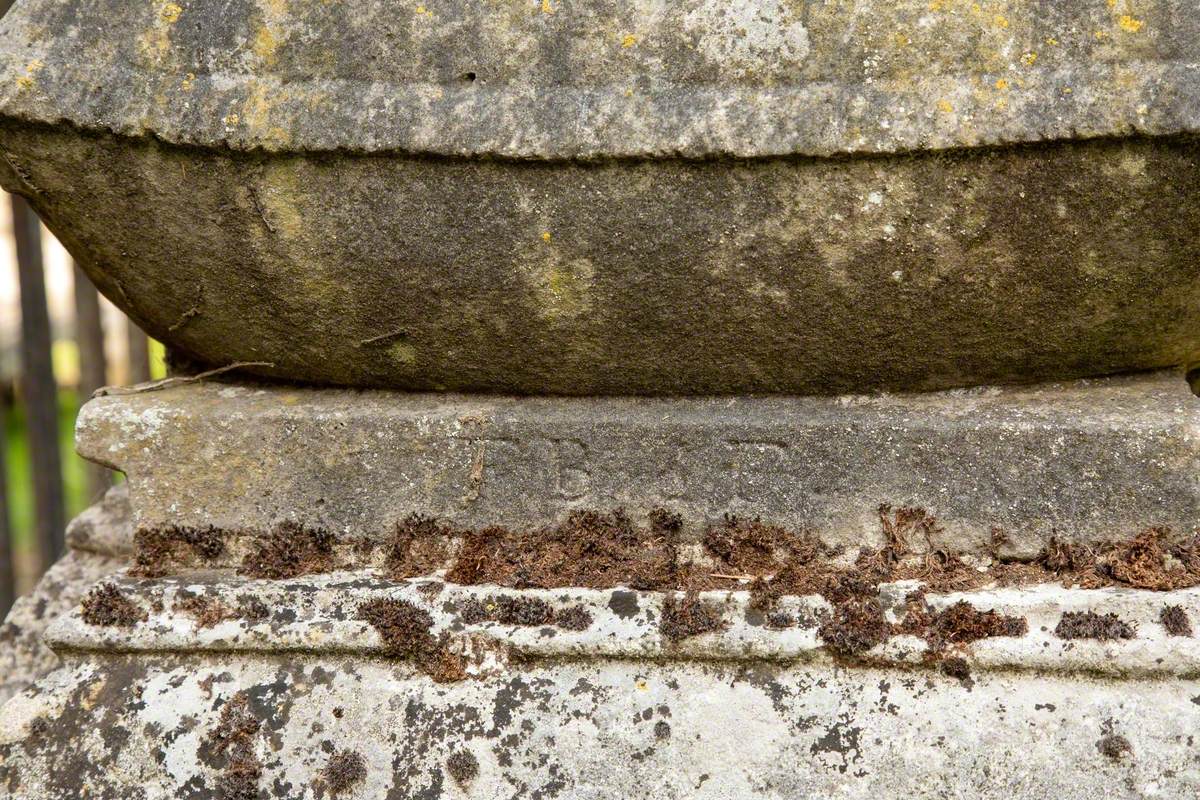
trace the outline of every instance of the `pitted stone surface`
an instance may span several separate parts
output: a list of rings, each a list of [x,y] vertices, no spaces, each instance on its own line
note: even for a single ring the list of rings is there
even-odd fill
[[[757,0],[733,5],[715,0],[523,0],[499,4],[449,0],[400,7],[363,1],[333,5],[256,0],[129,3],[113,0],[78,4],[23,0],[5,17],[0,42],[0,111],[9,118],[75,125],[184,144],[279,152],[325,150],[379,151],[540,159],[591,157],[819,155],[886,152],[1122,135],[1193,133],[1200,122],[1200,27],[1190,1],[1061,3],[1053,0],[808,2]]]
[[[412,389],[583,395],[777,393],[826,394],[1055,379],[1200,363],[1200,189],[1200,160],[1192,140],[1104,140],[993,150],[850,159],[670,160],[543,163],[388,156],[240,155],[0,121],[0,182],[27,197],[101,290],[153,335],[203,365],[256,362],[250,373],[315,383]]]
[[[132,551],[132,524],[126,489],[123,483],[109,490],[101,501],[85,510],[68,525],[67,538],[70,549],[66,556],[48,570],[31,593],[18,599],[0,627],[0,705],[57,666],[60,660],[42,640],[47,628],[54,620],[76,607],[93,584],[128,564],[128,558]]]
[[[498,3],[444,0],[404,7],[368,2],[325,4],[261,0],[21,1],[0,25],[0,183],[27,197],[101,290],[149,332],[201,366],[254,361],[254,374],[321,384],[542,394],[841,393],[1069,378],[1200,364],[1200,163],[1192,134],[1200,130],[1200,26],[1191,0],[1132,4],[1043,0],[870,0],[865,2],[544,0]]]
[[[879,505],[924,507],[945,531],[934,545],[952,552],[986,552],[997,528],[1009,538],[1010,555],[1036,556],[1051,534],[1087,542],[1127,539],[1154,525],[1187,534],[1200,522],[1200,404],[1179,375],[1165,374],[1019,389],[984,389],[912,396],[666,400],[467,397],[198,384],[97,398],[86,405],[76,426],[79,453],[128,474],[135,521],[143,525],[213,525],[229,531],[266,530],[284,519],[327,528],[339,537],[386,538],[394,525],[414,511],[468,527],[540,528],[581,507],[606,511],[623,506],[638,519],[657,506],[678,512],[694,530],[732,513],[815,533],[831,544],[879,546]]]
[[[1196,681],[1123,680],[1016,673],[980,673],[968,689],[959,680],[925,671],[835,668],[825,664],[574,662],[530,666],[491,680],[437,686],[399,661],[256,653],[232,661],[216,654],[162,654],[72,656],[67,666],[8,704],[0,721],[0,786],[31,800],[71,796],[82,783],[94,798],[209,798],[220,792],[228,762],[208,744],[227,703],[245,704],[247,749],[260,769],[255,785],[263,798],[321,798],[320,776],[334,750],[358,751],[366,761],[366,777],[350,797],[445,798],[734,798],[895,797],[1006,800],[1189,797],[1200,783],[1192,731],[1200,722]],[[447,759],[464,750],[475,756],[479,774],[462,787],[447,775]],[[1130,745],[1120,758],[1106,756],[1099,744],[1117,735]]]

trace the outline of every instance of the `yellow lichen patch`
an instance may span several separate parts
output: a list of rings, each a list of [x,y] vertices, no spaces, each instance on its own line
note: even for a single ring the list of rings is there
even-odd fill
[[[1038,59],[1037,53],[1033,52],[1024,53],[1021,58],[1022,63],[1027,66],[1033,66]]]
[[[1009,28],[1009,22],[1007,18],[1001,15],[997,14],[993,17],[993,23],[996,27],[1005,28]]]
[[[638,40],[635,34],[626,34],[622,37],[621,44],[622,48],[629,48],[634,46]]]
[[[952,113],[954,109],[952,104],[948,100],[944,99],[940,99],[937,103],[938,110],[944,113]]]
[[[1047,37],[1044,42],[1049,46],[1057,46],[1060,42],[1054,37]]]
[[[181,81],[180,88],[184,91],[191,91],[195,78],[195,74],[188,72]]]
[[[416,348],[410,343],[403,341],[397,341],[388,347],[388,353],[394,363],[401,367],[408,368],[415,366],[418,359],[418,354]]]
[[[274,60],[277,45],[277,41],[274,34],[268,26],[262,25],[257,30],[252,47],[252,50],[257,57],[266,63]]]
[[[548,231],[546,231],[541,234],[542,241],[549,242],[552,238],[552,234]]]
[[[541,0],[540,8],[542,13],[547,14],[551,14],[555,13],[555,9],[550,0]]]
[[[1008,90],[1010,87],[1009,81],[1004,78],[999,78],[995,83],[995,87],[1000,90]]]
[[[175,3],[171,2],[167,2],[160,9],[159,14],[162,19],[169,24],[175,23],[180,17],[183,11],[182,7]]]
[[[1140,31],[1145,24],[1143,20],[1136,19],[1132,15],[1124,14],[1118,20],[1118,24],[1125,32],[1135,33]]]
[[[27,91],[33,87],[34,83],[33,79],[27,76],[20,76],[15,79],[20,91]]]
[[[422,16],[433,17],[433,11],[424,5],[418,5],[415,10],[415,12],[418,16]]]

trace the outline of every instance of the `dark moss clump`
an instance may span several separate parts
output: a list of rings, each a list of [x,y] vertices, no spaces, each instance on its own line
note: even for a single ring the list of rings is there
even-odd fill
[[[1055,634],[1058,638],[1069,640],[1088,639],[1106,641],[1111,640],[1136,638],[1136,630],[1113,613],[1101,615],[1091,611],[1084,612],[1065,612],[1056,627]]]
[[[253,742],[261,728],[261,724],[251,711],[247,696],[240,692],[227,700],[223,707],[217,723],[202,742],[201,747],[207,757],[225,765],[216,787],[216,796],[225,800],[255,800],[260,796],[259,785],[262,773],[262,766],[253,747]]]
[[[1097,748],[1101,754],[1110,759],[1118,761],[1132,753],[1132,747],[1129,741],[1125,737],[1114,734],[1110,734],[1102,737],[1097,743]]]
[[[591,627],[594,620],[586,608],[579,604],[557,612],[555,616],[555,624],[562,629],[573,631],[584,631]]]
[[[1163,607],[1160,613],[1160,622],[1169,635],[1188,637],[1192,636],[1193,631],[1190,619],[1185,610],[1180,605],[1171,605]]]
[[[915,609],[911,608],[904,622],[900,627],[901,632],[910,633],[923,637],[930,645],[931,650],[939,651],[949,645],[959,645],[993,637],[1021,637],[1029,630],[1025,618],[1002,615],[994,611],[980,611],[965,601],[959,601],[938,612],[930,612],[927,607]]]
[[[472,753],[466,750],[458,750],[449,756],[446,763],[446,771],[458,785],[464,787],[472,781],[477,775],[479,770],[478,761]]]
[[[431,631],[433,624],[432,616],[426,611],[405,600],[379,599],[365,603],[358,608],[357,618],[370,623],[380,636],[389,654],[413,659],[418,667],[437,682],[448,682],[461,680],[466,677],[464,660],[459,656],[450,652],[447,646],[448,638],[445,633],[436,637]]]
[[[132,627],[148,618],[147,613],[125,595],[112,583],[102,583],[93,587],[81,605],[81,614],[84,621],[91,625],[105,627]]]
[[[229,611],[219,600],[202,595],[195,595],[178,600],[175,604],[176,609],[195,618],[199,627],[204,628],[214,626],[232,615]]]
[[[726,514],[721,524],[709,527],[703,535],[702,543],[707,553],[718,562],[720,569],[741,572],[773,571],[790,562],[809,563],[823,552],[820,541],[806,532],[797,533],[778,526],[764,523],[758,518],[748,520]]]
[[[968,688],[973,685],[969,664],[965,659],[959,656],[951,656],[941,660],[938,665],[940,671],[949,677],[955,678]]]
[[[133,566],[129,573],[141,577],[160,577],[166,574],[169,566],[187,561],[191,556],[206,562],[212,562],[220,558],[225,552],[225,535],[215,526],[193,526],[165,525],[153,527],[139,527],[134,536],[135,552]]]
[[[251,595],[246,595],[238,598],[239,602],[236,615],[240,618],[250,622],[257,622],[266,619],[270,614],[269,610],[265,603],[260,599]]]
[[[679,585],[678,543],[679,529],[675,517],[667,512],[651,512],[649,527],[637,527],[622,508],[607,514],[590,510],[572,512],[563,522],[546,529],[517,532],[498,527],[463,533],[460,551],[447,575],[447,580],[464,585],[489,583],[516,588],[549,588],[572,586],[604,589],[622,585],[637,589],[658,589]]]
[[[308,527],[292,521],[285,521],[276,526],[268,535],[258,537],[243,560],[240,570],[241,574],[256,578],[279,579],[295,578],[302,575],[330,571],[333,567],[335,536],[329,531],[323,528]]]
[[[459,605],[458,612],[462,621],[467,624],[476,624],[484,622],[496,622],[507,625],[524,626],[535,626],[554,625],[570,630],[586,630],[594,621],[583,605],[557,611],[547,602],[538,598],[493,595],[485,598],[470,598]]]
[[[726,624],[719,609],[700,600],[695,592],[690,592],[679,598],[671,593],[664,598],[660,623],[660,631],[669,642],[676,642],[695,636],[724,629]]]
[[[366,778],[367,772],[365,759],[360,753],[347,749],[335,751],[331,754],[322,774],[323,779],[331,794],[336,795],[341,794]]]
[[[526,626],[537,626],[553,624],[555,617],[555,611],[551,605],[537,598],[495,595],[482,599],[472,598],[464,602],[460,608],[460,615],[463,621],[469,624],[492,621],[507,625]]]
[[[826,647],[839,655],[859,655],[886,641],[891,635],[891,627],[885,618],[879,602],[872,598],[848,599],[835,606],[833,613],[822,622],[818,632]]]
[[[462,532],[428,517],[413,513],[396,525],[386,547],[385,566],[390,573],[398,577],[404,577],[429,574],[444,567],[449,559],[449,546],[457,538],[463,536]]]

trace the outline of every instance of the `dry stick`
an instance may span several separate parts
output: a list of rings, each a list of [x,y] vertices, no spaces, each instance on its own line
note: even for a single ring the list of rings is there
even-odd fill
[[[104,387],[94,392],[93,397],[112,396],[120,396],[132,394],[138,394],[162,389],[177,385],[201,381],[234,370],[247,367],[264,367],[271,368],[275,367],[275,362],[235,362],[227,365],[190,376],[175,376],[166,378],[132,387]]]
[[[4,393],[0,390],[0,620],[6,616],[13,603],[15,596],[16,572],[12,554],[12,538],[7,490],[7,480],[6,457],[7,450],[6,435],[7,421],[5,411]]]
[[[35,526],[40,570],[44,570],[61,556],[64,550],[65,519],[61,456],[59,451],[57,389],[51,358],[51,331],[46,301],[41,244],[41,226],[37,216],[24,198],[14,195],[11,200],[21,300],[22,399],[27,421],[35,505]]]
[[[74,269],[75,337],[79,355],[79,380],[78,395],[81,404],[98,389],[107,384],[107,366],[105,350],[105,339],[98,292],[77,263]],[[88,497],[94,502],[111,486],[111,472],[105,467],[88,461],[85,468]]]

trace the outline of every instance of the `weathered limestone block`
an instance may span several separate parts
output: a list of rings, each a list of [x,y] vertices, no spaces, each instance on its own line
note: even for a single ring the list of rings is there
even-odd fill
[[[29,199],[106,294],[156,336],[201,362],[253,361],[261,375],[358,386],[571,394],[830,393],[1063,378],[1200,363],[1200,169],[1193,135],[1200,129],[1200,25],[1189,0],[1126,6],[1025,0],[988,5],[959,2],[664,2],[528,0],[503,5],[447,0],[402,9],[370,3],[153,2],[21,0],[0,26],[0,182]]]
[[[86,510],[70,523],[67,532],[69,550],[66,556],[48,570],[31,593],[18,599],[0,628],[0,705],[60,664],[59,658],[41,641],[45,630],[54,619],[76,607],[93,584],[127,564],[132,551],[132,524],[126,488],[124,484],[110,490],[102,501]]]
[[[1161,603],[1176,603],[1194,618],[1200,611],[1200,594],[1068,590],[1046,587],[929,598],[937,606],[964,600],[978,608],[1026,616],[1027,632],[955,649],[966,665],[951,677],[921,666],[921,641],[896,637],[872,650],[866,663],[838,666],[815,642],[817,598],[796,598],[789,606],[801,621],[794,630],[771,630],[747,611],[745,592],[707,594],[728,627],[676,643],[660,635],[663,595],[651,592],[566,590],[502,592],[505,596],[585,608],[592,619],[585,630],[470,621],[463,612],[468,598],[496,597],[497,591],[418,582],[396,584],[364,573],[339,573],[281,582],[195,576],[159,581],[113,581],[145,619],[130,629],[96,627],[75,613],[57,622],[48,639],[67,659],[63,667],[11,701],[0,715],[0,786],[21,797],[184,798],[227,796],[298,798],[355,797],[729,798],[892,797],[980,799],[1190,797],[1200,784],[1193,730],[1200,722],[1200,649],[1193,638],[1170,637],[1157,620]],[[382,597],[423,609],[469,663],[464,679],[441,684],[389,649],[355,610]],[[1120,616],[1137,638],[1068,641],[1053,632],[1064,613],[1083,610]],[[232,613],[206,620],[194,611],[197,597]],[[235,610],[250,604],[262,610],[250,617]]]
[[[692,533],[730,513],[816,533],[829,544],[879,545],[879,505],[921,507],[937,518],[942,530],[935,545],[956,552],[986,552],[1001,531],[1011,554],[1036,555],[1052,534],[1082,542],[1126,539],[1153,525],[1188,534],[1200,523],[1200,405],[1178,373],[1013,389],[988,388],[911,396],[701,399],[563,399],[407,394],[199,384],[94,399],[81,411],[76,436],[81,455],[127,473],[136,523],[146,527],[212,525],[236,535],[266,530],[285,519],[381,542],[396,524],[414,511],[465,527],[500,525],[528,529],[554,523],[572,509],[626,509],[637,518],[660,506],[679,513]]]

